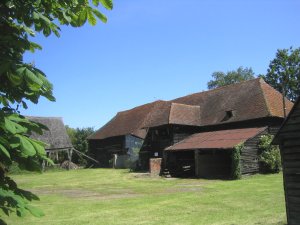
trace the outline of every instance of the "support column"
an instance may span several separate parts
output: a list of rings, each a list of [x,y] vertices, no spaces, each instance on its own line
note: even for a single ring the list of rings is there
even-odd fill
[[[68,170],[70,170],[70,166],[72,154],[72,149],[68,149],[67,151],[68,159]]]
[[[194,155],[195,165],[195,176],[198,177],[199,177],[199,150],[198,149],[194,151]]]

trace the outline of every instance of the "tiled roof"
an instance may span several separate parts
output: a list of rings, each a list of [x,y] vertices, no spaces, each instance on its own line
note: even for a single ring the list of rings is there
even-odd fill
[[[265,127],[261,128],[249,128],[241,129],[225,130],[209,132],[198,133],[190,136],[174,145],[167,148],[164,150],[171,151],[180,151],[184,150],[203,149],[231,149],[238,144],[242,143],[249,139],[254,137],[265,130],[267,128]]]
[[[151,103],[139,106],[134,108],[130,110],[119,112],[114,118],[101,128],[93,134],[87,138],[90,139],[104,139],[110,137],[119,136],[124,135],[131,134],[138,137],[143,138],[146,136],[146,129],[144,129],[144,120],[148,117],[150,112],[157,106],[155,105],[161,105],[163,101],[156,101]]]
[[[167,124],[173,124],[188,125],[199,126],[200,124],[200,106],[181,104],[169,102],[165,101],[166,102],[161,102],[161,104],[156,105],[154,109],[149,114],[144,123],[144,127],[154,127]]]
[[[253,79],[253,80],[241,82],[241,83],[225,86],[211,90],[190,95],[173,100],[173,102],[194,105],[200,105],[201,111],[201,126],[224,123],[247,120],[268,117],[283,117],[282,96],[280,93],[263,81],[263,79]],[[227,111],[233,111],[233,117],[224,120]],[[287,104],[287,112],[291,109],[293,104],[290,101],[286,100]]]
[[[169,101],[158,101],[139,106],[130,110],[124,111],[119,113],[110,121],[89,138],[92,139],[102,139],[115,136],[130,134],[143,138],[146,136],[146,128],[169,124],[195,125],[202,126],[212,125],[249,120],[253,119],[271,117],[283,117],[282,95],[266,83],[261,78],[251,80],[206,91],[189,95]],[[286,99],[286,104],[287,112],[289,112],[293,104]]]

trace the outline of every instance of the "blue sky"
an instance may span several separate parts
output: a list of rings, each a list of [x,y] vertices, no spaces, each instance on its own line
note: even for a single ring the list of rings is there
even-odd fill
[[[291,46],[300,47],[300,30],[298,24],[300,20],[300,1],[296,0],[190,0],[184,1],[172,0],[114,0],[114,7],[112,11],[101,10],[108,16],[108,23],[104,24],[100,22],[94,27],[87,24],[83,28],[62,27],[61,37],[57,38],[52,35],[47,38],[39,35],[33,40],[43,46],[43,50],[32,54],[26,54],[24,59],[28,62],[34,62],[36,66],[44,71],[54,86],[54,94],[57,99],[54,103],[41,99],[38,105],[29,104],[29,109],[21,112],[26,115],[45,116],[56,116],[63,117],[65,123],[72,127],[92,127],[99,128],[114,116],[117,112],[160,99],[167,100],[207,89],[206,85],[214,71],[227,71],[236,69],[240,66],[252,68],[256,74],[265,74],[270,61],[274,58],[277,49],[287,48]]]

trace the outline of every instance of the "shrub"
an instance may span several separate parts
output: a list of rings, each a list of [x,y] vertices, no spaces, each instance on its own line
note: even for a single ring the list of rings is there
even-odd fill
[[[278,173],[281,169],[281,159],[279,147],[276,145],[271,145],[274,136],[272,135],[263,135],[260,139],[259,144],[259,148],[261,152],[260,157],[259,155],[259,160],[261,164],[261,168],[262,172],[271,173]]]
[[[243,147],[244,149],[244,144],[239,144],[235,146],[232,152],[232,158],[231,175],[232,179],[240,179],[241,177],[241,171],[240,158]]]

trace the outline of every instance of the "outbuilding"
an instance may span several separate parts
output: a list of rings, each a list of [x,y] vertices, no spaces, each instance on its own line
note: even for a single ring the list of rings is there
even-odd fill
[[[281,156],[283,169],[284,187],[285,192],[286,208],[288,224],[293,225],[300,225],[300,99],[299,97],[287,118],[278,132],[273,141],[273,144],[276,144],[280,146]]]
[[[260,127],[258,128],[252,128],[236,129],[215,131],[198,133],[191,136],[176,144],[165,149],[165,164],[171,176],[185,176],[189,175],[204,178],[230,178],[232,171],[232,162],[233,150],[239,145],[244,144],[240,153],[240,162],[241,174],[251,174],[259,172],[259,160],[258,162],[259,150],[258,145],[260,137],[268,132],[266,127]]]
[[[47,144],[45,148],[48,157],[58,162],[60,160],[59,157],[59,153],[64,152],[66,155],[68,160],[71,161],[72,155],[73,146],[72,145],[64,124],[62,118],[58,117],[43,117],[31,116],[27,116],[28,119],[35,122],[45,125],[48,129],[49,130],[44,130],[42,135],[36,133],[32,133],[31,138],[36,139],[43,142]],[[44,162],[43,165],[44,167]]]

